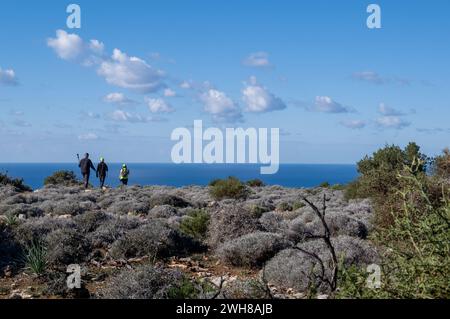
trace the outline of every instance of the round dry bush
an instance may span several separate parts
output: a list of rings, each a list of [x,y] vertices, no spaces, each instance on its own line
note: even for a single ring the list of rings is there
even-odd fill
[[[1,210],[3,214],[14,215],[14,216],[23,215],[27,217],[25,218],[37,217],[41,216],[45,213],[37,206],[36,206],[28,204],[17,204],[13,205],[3,206]]]
[[[0,184],[0,201],[4,201],[4,200],[14,196],[18,194],[18,192],[16,188],[10,185],[4,185]]]
[[[84,210],[78,201],[66,199],[65,200],[54,202],[53,205],[52,209],[51,214],[56,215],[71,215],[73,216],[81,214],[85,212],[85,208]]]
[[[28,219],[19,225],[14,231],[15,238],[23,245],[28,245],[31,243],[38,241],[42,239],[48,234],[55,230],[62,229],[71,228],[75,228],[75,224],[72,220],[54,218],[50,216],[46,216],[39,218],[32,218]]]
[[[244,280],[238,279],[233,281],[226,283],[223,288],[220,297],[227,299],[270,299],[271,297],[266,287],[263,283],[258,280],[254,279],[246,279]]]
[[[126,214],[130,213],[139,214],[147,214],[150,208],[150,206],[148,202],[139,201],[134,199],[130,199],[128,200],[124,200],[122,201],[118,200],[108,207],[108,212],[110,212],[116,214]]]
[[[93,248],[108,248],[111,244],[119,239],[125,235],[125,233],[137,228],[143,224],[139,218],[132,216],[117,216],[108,218],[104,221],[92,232],[87,235],[88,240]]]
[[[13,263],[18,260],[21,253],[21,249],[20,245],[16,240],[13,233],[9,227],[7,227],[0,222],[0,273],[2,273],[2,268],[7,265],[11,265]]]
[[[147,256],[154,258],[162,258],[172,256],[183,256],[192,252],[199,251],[200,247],[196,241],[189,237],[183,235],[178,231],[170,227],[167,221],[159,219],[151,219],[144,225],[127,233],[121,238],[112,244],[110,251],[110,255],[114,258],[129,258]]]
[[[103,212],[96,212],[90,211],[81,215],[75,216],[73,220],[76,224],[77,228],[82,232],[85,233],[89,233],[94,231],[102,224],[108,219],[110,218],[108,215]]]
[[[267,232],[276,233],[285,233],[288,228],[288,224],[279,213],[273,212],[268,212],[264,214],[263,214],[259,220],[259,224],[260,223],[263,230]]]
[[[212,213],[211,216],[208,228],[207,242],[212,248],[216,248],[221,244],[244,235],[261,230],[261,226],[257,218],[243,207],[234,203],[234,205],[228,205]]]
[[[281,250],[291,246],[291,242],[287,241],[282,235],[272,233],[258,232],[248,234],[221,245],[217,251],[217,256],[226,263],[234,266],[255,267],[259,267]]]
[[[161,194],[156,194],[151,197],[150,200],[150,207],[152,208],[156,206],[167,205],[179,208],[184,208],[190,206],[191,206],[189,202],[180,197],[163,193],[159,193]]]
[[[166,299],[170,298],[173,290],[176,289],[184,277],[180,271],[166,269],[149,265],[138,266],[136,269],[126,269],[122,271],[108,280],[105,287],[99,293],[98,297],[108,299]]]
[[[331,212],[326,215],[325,220],[333,237],[344,235],[362,238],[365,239],[368,234],[368,230],[364,223],[343,213],[337,212]],[[325,230],[323,225],[319,218],[312,213],[307,212],[292,221],[289,226],[288,235],[289,239],[298,242],[311,238],[323,235]]]
[[[62,228],[54,231],[48,234],[45,238],[45,243],[47,250],[46,254],[48,265],[55,266],[68,265],[74,263],[82,263],[89,253],[90,249],[89,245],[86,239],[77,229]]]
[[[176,216],[178,215],[177,209],[169,205],[162,205],[160,206],[156,206],[151,209],[148,213],[148,216],[154,218],[168,218]]]
[[[330,253],[323,240],[318,239],[297,245],[301,250],[292,248],[286,249],[280,252],[267,263],[264,271],[267,280],[271,283],[277,286],[285,289],[292,288],[299,291],[305,291],[309,288],[314,287],[321,292],[328,292],[329,286],[319,278],[322,274],[320,264],[321,264],[314,255],[320,258],[324,266],[325,273],[325,278],[331,278],[331,271],[330,267],[331,261]],[[332,243],[335,249],[338,259],[342,261],[344,266],[357,265],[365,265],[377,262],[378,259],[376,250],[367,242],[363,240],[348,236],[340,236],[332,239]]]

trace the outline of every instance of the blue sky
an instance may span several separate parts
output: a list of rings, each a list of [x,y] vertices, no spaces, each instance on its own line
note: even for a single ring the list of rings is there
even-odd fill
[[[282,163],[352,163],[387,143],[403,145],[414,140],[431,156],[449,145],[450,92],[450,2],[445,0],[425,1],[308,1],[238,0],[130,1],[72,1],[81,7],[82,29],[67,29],[66,22],[68,1],[5,1],[0,3],[0,162],[73,162],[76,153],[90,152],[94,157],[105,156],[110,162],[170,162],[170,134],[175,127],[192,127],[194,119],[202,119],[205,126],[230,127],[281,127],[280,159]],[[366,8],[369,3],[378,3],[382,11],[382,29],[368,29]]]

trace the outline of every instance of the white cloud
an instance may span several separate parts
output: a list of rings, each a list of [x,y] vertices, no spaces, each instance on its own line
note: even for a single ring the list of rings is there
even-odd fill
[[[99,55],[103,54],[104,48],[104,43],[100,42],[99,40],[93,39],[94,40],[90,40],[89,48],[95,53]]]
[[[14,70],[10,69],[2,70],[1,66],[0,69],[0,85],[14,86],[18,85],[18,81]]]
[[[184,81],[180,84],[180,88],[187,89],[191,89],[192,87],[192,83],[189,81]]]
[[[149,108],[149,110],[153,113],[169,113],[174,112],[174,110],[171,105],[164,101],[163,99],[159,98],[154,99],[152,98],[146,98],[146,102]]]
[[[408,122],[404,120],[397,116],[382,116],[376,120],[376,124],[381,128],[392,129],[401,129],[410,125],[410,122]]]
[[[110,60],[106,60],[101,63],[98,70],[98,74],[105,78],[106,81],[110,84],[123,88],[135,90],[144,93],[154,92],[164,87],[166,85],[161,81],[164,79],[165,75],[163,71],[155,69],[149,65],[143,60],[137,57],[130,57],[118,49],[114,49],[113,54]]]
[[[115,93],[111,93],[105,96],[103,99],[105,102],[114,104],[122,106],[126,106],[131,105],[136,103],[134,100],[130,99],[127,97],[122,93],[118,93],[114,92]]]
[[[402,112],[388,106],[384,103],[380,103],[379,108],[379,113],[385,116],[401,116],[405,114]]]
[[[164,91],[164,96],[167,97],[174,97],[176,96],[176,92],[173,90],[169,88],[166,88]]]
[[[270,66],[269,57],[268,53],[266,52],[254,52],[256,53],[252,53],[242,61],[245,66],[256,67],[266,67]]]
[[[264,87],[258,84],[255,77],[251,77],[248,85],[243,89],[242,94],[242,98],[246,106],[246,111],[259,113],[285,109],[286,105],[282,100],[271,93]]]
[[[84,133],[86,134],[82,134],[78,136],[78,139],[82,141],[88,141],[97,140],[100,138],[94,133]]]
[[[242,116],[241,112],[238,106],[234,103],[232,99],[227,96],[224,92],[219,91],[215,89],[209,89],[200,95],[199,99],[204,105],[204,110],[208,113],[212,115],[213,119],[217,121],[232,122],[240,120]]]
[[[361,120],[344,120],[346,121],[341,121],[340,124],[348,128],[353,129],[361,129],[365,127],[366,126],[366,122]]]
[[[60,58],[66,60],[70,60],[74,59],[78,57],[82,54],[83,50],[83,41],[78,35],[74,34],[69,34],[63,30],[56,30],[56,38],[47,38],[47,45],[53,49]]]
[[[312,110],[314,111],[326,113],[346,113],[351,112],[349,108],[335,101],[331,98],[327,96],[316,96],[314,106],[313,104]]]
[[[108,118],[116,122],[140,123],[156,122],[160,122],[165,120],[161,118],[147,117],[146,117],[139,114],[127,112],[122,110],[116,110],[110,114],[109,113]]]

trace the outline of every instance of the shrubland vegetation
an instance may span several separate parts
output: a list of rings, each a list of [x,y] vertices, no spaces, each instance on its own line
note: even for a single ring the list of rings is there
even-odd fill
[[[81,183],[77,178],[74,172],[70,171],[62,170],[63,171],[58,171],[47,177],[44,181],[44,185],[53,185],[66,186],[70,186],[81,185]]]
[[[449,298],[450,248],[449,226],[450,210],[449,152],[428,160],[412,142],[404,149],[389,145],[358,162],[359,178],[348,186],[324,184],[312,189],[292,189],[275,186],[263,186],[257,179],[244,183],[233,177],[214,181],[207,187],[192,186],[183,188],[134,186],[123,188],[84,192],[72,174],[58,173],[48,179],[53,186],[44,188],[35,193],[24,192],[19,183],[3,178],[0,186],[0,287],[17,277],[35,279],[44,286],[43,293],[52,297],[146,298],[283,298],[293,295],[287,291],[300,292],[300,296],[314,298],[319,294],[326,294],[331,298]],[[82,279],[91,285],[79,291],[69,291],[65,283],[67,264],[79,264],[87,271]],[[381,266],[381,287],[377,289],[368,288],[366,266],[373,263]],[[8,271],[12,277],[2,278]]]

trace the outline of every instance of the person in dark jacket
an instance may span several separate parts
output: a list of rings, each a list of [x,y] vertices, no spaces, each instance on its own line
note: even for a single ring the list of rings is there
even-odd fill
[[[108,167],[106,163],[105,162],[103,157],[100,158],[100,162],[97,166],[96,175],[98,179],[99,177],[100,183],[100,187],[101,189],[105,186],[104,185],[108,170]]]
[[[89,185],[90,172],[90,168],[91,169],[95,171],[95,168],[92,162],[89,158],[89,154],[87,153],[86,153],[84,158],[79,162],[79,167],[80,167],[83,178],[85,189],[87,189]]]

